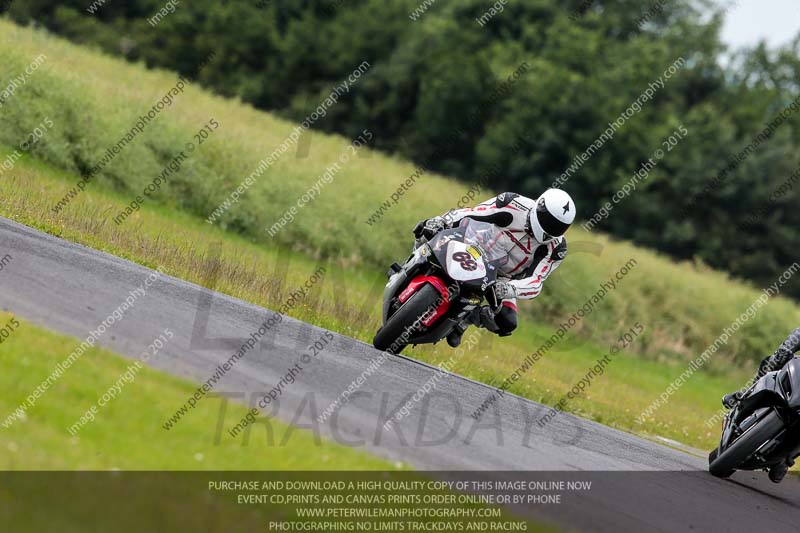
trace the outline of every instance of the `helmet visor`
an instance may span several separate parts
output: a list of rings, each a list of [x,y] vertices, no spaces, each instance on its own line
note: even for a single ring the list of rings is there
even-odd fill
[[[561,221],[551,214],[546,207],[544,198],[541,198],[537,204],[536,213],[537,220],[546,235],[552,238],[562,236],[570,226],[570,224]]]

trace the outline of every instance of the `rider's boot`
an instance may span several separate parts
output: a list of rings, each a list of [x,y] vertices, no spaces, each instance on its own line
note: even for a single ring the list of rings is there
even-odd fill
[[[788,460],[780,463],[771,467],[769,470],[768,476],[771,481],[775,483],[780,483],[787,473],[789,468],[793,465],[794,461],[788,461]]]
[[[470,324],[458,323],[453,329],[446,337],[448,345],[454,348],[458,347],[460,345],[462,337],[469,325]]]
[[[456,327],[446,337],[448,345],[453,348],[457,348],[460,345],[463,332],[460,328]]]

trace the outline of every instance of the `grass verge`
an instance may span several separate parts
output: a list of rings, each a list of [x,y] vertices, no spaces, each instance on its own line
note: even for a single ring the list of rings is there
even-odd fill
[[[14,422],[9,428],[0,427],[0,470],[297,470],[394,470],[399,466],[357,450],[324,440],[318,444],[309,431],[292,428],[276,420],[270,421],[275,435],[286,436],[289,430],[289,445],[267,447],[264,428],[256,426],[245,447],[243,438],[232,439],[222,432],[218,441],[215,436],[221,402],[216,400],[200,402],[191,416],[167,433],[161,426],[165,415],[195,390],[196,385],[147,367],[143,368],[115,399],[99,410],[97,418],[72,437],[67,431],[127,369],[131,361],[106,350],[93,348],[72,366],[66,375],[45,392],[23,420]],[[0,378],[0,412],[4,420],[57,365],[79,341],[44,329],[17,318],[19,325],[0,345],[0,358],[3,368]],[[228,418],[245,416],[247,408],[228,402]],[[5,325],[14,318],[10,313],[0,312],[0,324]]]

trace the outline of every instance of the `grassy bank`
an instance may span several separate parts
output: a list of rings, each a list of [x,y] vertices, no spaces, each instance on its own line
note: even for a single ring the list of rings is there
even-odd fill
[[[178,216],[182,212],[201,222],[217,209],[260,163],[289,137],[296,125],[203,91],[189,84],[149,124],[88,182],[87,191],[118,191],[118,205],[82,202],[91,192],[82,192],[54,218],[43,215],[76,186],[80,173],[90,172],[116,142],[177,85],[176,75],[128,64],[35,31],[0,20],[0,84],[4,85],[44,54],[41,64],[0,108],[0,142],[15,150],[38,127],[47,131],[28,151],[54,168],[64,171],[59,195],[51,195],[28,218],[37,223],[89,240],[96,247],[111,247],[131,257],[137,243],[155,239],[158,244],[170,239],[160,227],[143,223],[145,208],[131,215],[113,242],[112,219],[191,143],[198,144],[146,205],[173,222],[169,229],[178,231],[189,218]],[[454,180],[424,173],[399,197],[397,188],[417,171],[412,164],[366,150],[350,159],[300,212],[272,238],[266,232],[348,151],[349,139],[315,133],[306,135],[267,168],[214,225],[238,246],[249,242],[261,245],[247,253],[265,259],[285,248],[314,260],[329,260],[342,267],[342,279],[371,284],[390,262],[403,256],[409,247],[409,230],[418,219],[453,208],[468,188]],[[637,320],[648,327],[636,346],[637,356],[678,366],[701,352],[759,296],[759,291],[695,264],[676,264],[658,255],[575,228],[571,231],[568,262],[548,283],[542,298],[523,307],[524,321],[551,328],[580,308],[595,289],[631,257],[638,261],[636,269],[576,331],[580,337],[605,346]],[[761,357],[798,323],[800,313],[793,303],[779,299],[765,307],[722,347],[706,368],[717,373]],[[260,301],[268,301],[276,290],[250,262],[227,259],[222,289],[240,295],[258,292]],[[219,125],[200,146],[194,136],[214,119]],[[319,311],[307,310],[323,324],[334,323],[323,300]],[[208,243],[204,240],[181,261],[191,265]],[[388,206],[379,221],[365,223],[386,201]],[[173,251],[160,244],[151,253],[167,255]],[[152,254],[139,253],[139,261],[156,261]],[[360,323],[344,320],[343,328],[361,328]],[[222,238],[223,233],[210,228],[209,239]],[[484,190],[476,195],[482,198],[502,191]],[[8,169],[1,178],[20,173]]]

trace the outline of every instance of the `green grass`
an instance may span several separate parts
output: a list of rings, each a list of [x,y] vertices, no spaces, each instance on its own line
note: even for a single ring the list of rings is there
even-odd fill
[[[94,348],[86,352],[38,401],[22,421],[17,421],[8,428],[0,427],[0,470],[301,470],[393,470],[400,466],[374,457],[362,451],[324,440],[317,442],[310,431],[292,428],[287,445],[278,445],[289,427],[279,421],[271,420],[276,446],[267,446],[265,426],[257,424],[249,437],[230,438],[224,430],[219,438],[215,434],[222,400],[212,399],[199,402],[193,412],[168,432],[162,428],[163,421],[196,390],[196,385],[146,367],[136,374],[135,380],[127,384],[115,400],[100,408],[97,418],[72,437],[67,431],[127,369],[132,361],[105,350]],[[18,319],[21,325],[0,346],[0,361],[4,370],[0,375],[0,420],[4,421],[80,342],[76,339],[57,334]],[[247,413],[246,407],[229,402],[225,420],[237,420]],[[6,325],[13,315],[0,312],[0,324]]]
[[[94,162],[114,140],[175,83],[175,75],[131,65],[0,20],[0,29],[10,38],[0,43],[0,82],[23,69],[37,53],[46,52],[48,61],[0,109],[0,143],[12,150],[32,127],[49,116],[55,125],[14,169],[2,174],[0,214],[46,231],[149,266],[164,265],[170,274],[208,286],[218,249],[221,267],[217,290],[275,309],[324,262],[329,274],[291,315],[369,342],[378,324],[381,289],[387,263],[404,257],[410,247],[409,230],[418,219],[452,208],[468,187],[444,176],[425,175],[375,227],[364,222],[415,169],[412,164],[369,151],[347,164],[330,185],[272,240],[265,232],[348,146],[346,138],[313,133],[308,158],[295,159],[293,149],[269,169],[216,226],[204,219],[286,137],[295,125],[192,87],[88,186],[86,191],[56,215],[50,208],[78,181],[76,169]],[[676,264],[655,253],[577,228],[570,231],[570,255],[537,300],[522,303],[522,326],[511,339],[492,339],[460,358],[454,371],[497,386],[526,357],[631,257],[638,264],[569,337],[572,350],[554,349],[509,390],[546,403],[555,404],[622,333],[639,321],[647,331],[597,379],[586,396],[570,403],[566,409],[625,430],[657,434],[706,448],[715,441],[716,427],[710,431],[702,423],[716,411],[720,395],[744,383],[751,363],[772,349],[800,320],[798,308],[789,300],[777,297],[746,325],[690,380],[642,426],[634,420],[717,336],[760,295],[759,291],[697,264]],[[211,116],[222,125],[158,195],[119,227],[111,220]],[[436,364],[453,353],[442,345],[421,347],[411,352],[417,358]],[[286,271],[275,269],[284,259],[292,262]]]

